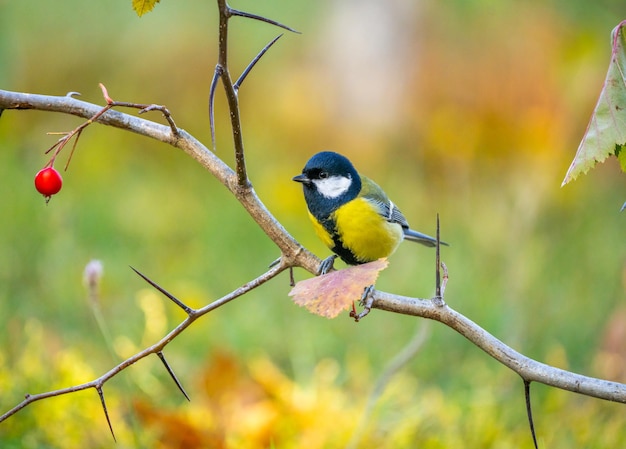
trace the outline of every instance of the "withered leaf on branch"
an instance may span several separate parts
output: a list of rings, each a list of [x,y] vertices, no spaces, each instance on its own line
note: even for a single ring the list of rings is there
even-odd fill
[[[343,310],[348,310],[354,301],[361,299],[365,288],[374,284],[380,272],[388,266],[387,258],[382,258],[375,261],[350,267],[298,282],[292,289],[289,294],[296,304],[304,307],[312,313],[328,318],[334,318]]]

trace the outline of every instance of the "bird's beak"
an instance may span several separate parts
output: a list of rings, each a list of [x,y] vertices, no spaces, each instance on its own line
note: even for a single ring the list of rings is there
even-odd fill
[[[305,184],[310,184],[311,182],[311,180],[305,175],[303,173],[292,178],[293,181],[299,182]]]

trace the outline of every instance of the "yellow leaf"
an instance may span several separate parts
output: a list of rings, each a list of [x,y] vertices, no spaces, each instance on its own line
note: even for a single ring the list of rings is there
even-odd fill
[[[144,14],[151,11],[160,0],[132,0],[132,6],[134,10],[140,18]]]
[[[387,258],[381,258],[376,261],[332,272],[313,278],[298,282],[289,293],[295,303],[306,308],[312,313],[329,318],[334,318],[343,310],[349,309],[353,301],[360,299],[366,287],[374,284],[380,272],[388,266]]]

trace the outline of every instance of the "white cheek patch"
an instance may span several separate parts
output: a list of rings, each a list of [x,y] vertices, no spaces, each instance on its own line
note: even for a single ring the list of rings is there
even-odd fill
[[[347,192],[352,183],[352,179],[350,177],[340,176],[330,176],[332,177],[321,179],[316,179],[312,181],[317,186],[317,191],[323,196],[331,199],[336,198]]]

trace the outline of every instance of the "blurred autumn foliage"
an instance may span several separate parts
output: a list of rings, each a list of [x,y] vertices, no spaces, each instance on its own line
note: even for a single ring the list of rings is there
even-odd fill
[[[290,181],[310,155],[325,148],[343,152],[387,191],[417,230],[433,233],[436,213],[441,215],[442,239],[452,244],[441,253],[451,273],[445,301],[527,356],[573,371],[624,381],[626,250],[624,246],[624,177],[612,160],[564,188],[559,187],[585,129],[605,76],[610,54],[610,30],[624,18],[620,1],[464,1],[256,2],[241,0],[231,6],[269,16],[304,32],[285,35],[254,70],[240,91],[244,137],[252,183],[269,208],[295,237],[323,258],[329,254],[310,229],[300,189]],[[120,131],[92,126],[83,135],[64,178],[64,188],[47,206],[33,187],[33,176],[49,159],[43,152],[57,139],[45,133],[72,129],[79,122],[73,117],[23,111],[5,111],[0,118],[0,214],[0,412],[14,406],[24,395],[89,381],[138,349],[151,344],[184,318],[128,269],[131,264],[194,307],[208,303],[263,272],[278,253],[224,189],[181,152]],[[345,314],[332,321],[312,315],[290,302],[287,275],[208,315],[166,348],[167,357],[191,397],[190,404],[178,392],[156,358],[141,361],[104,387],[119,447],[346,448],[518,447],[530,444],[520,380],[443,326],[434,325],[418,355],[391,380],[368,418],[364,433],[354,436],[375,381],[423,321],[375,310],[357,326]],[[23,1],[0,3],[0,89],[60,95],[79,90],[85,100],[102,103],[97,83],[104,82],[114,99],[167,105],[178,125],[208,144],[207,95],[216,56],[217,18],[214,2],[187,4],[165,0],[139,20],[128,2]],[[36,402],[0,425],[1,448],[111,447],[112,441],[95,391]],[[533,385],[534,414],[541,447],[619,448],[626,444],[624,407]],[[433,255],[405,244],[392,256],[376,287],[416,297],[430,297],[434,288]],[[262,23],[233,21],[230,50],[231,68],[236,74],[278,31]],[[102,329],[81,282],[83,268],[94,257],[104,262],[99,310],[108,329]],[[232,164],[231,139],[223,97],[217,100],[217,153]]]

